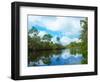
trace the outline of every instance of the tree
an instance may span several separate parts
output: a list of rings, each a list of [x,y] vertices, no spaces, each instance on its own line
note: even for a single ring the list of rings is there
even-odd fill
[[[32,36],[37,36],[39,32],[38,31],[33,25],[32,27],[29,31],[28,33],[34,35]]]
[[[60,49],[64,48],[61,44],[57,43],[56,44],[52,42],[54,41],[51,41],[51,40],[53,36],[50,34],[46,34],[42,37],[41,37],[38,35],[39,33],[38,29],[36,27],[32,26],[32,27],[28,32],[28,48],[30,51],[35,50],[43,50],[48,49],[48,50],[52,49],[50,50],[56,49]],[[58,37],[56,38],[58,42],[60,42],[60,38]]]
[[[40,41],[40,37],[38,35],[39,31],[35,28],[37,27],[31,26],[33,27],[29,30],[28,35],[28,46],[30,50],[35,50],[39,48]],[[37,47],[37,45],[38,45],[38,46]]]
[[[82,29],[81,33],[80,38],[83,42],[87,43],[87,39],[88,29],[88,19],[86,18],[87,19],[83,20],[80,21]]]
[[[43,41],[44,40],[48,42],[50,42],[52,37],[53,36],[49,34],[45,34],[43,37]]]
[[[87,47],[88,39],[87,40],[88,34],[88,19],[86,17],[85,20],[81,20],[81,25],[82,29],[81,33],[80,38],[82,41],[82,48],[86,51],[87,51]]]
[[[59,37],[55,38],[57,39],[58,43],[60,43],[60,38]]]

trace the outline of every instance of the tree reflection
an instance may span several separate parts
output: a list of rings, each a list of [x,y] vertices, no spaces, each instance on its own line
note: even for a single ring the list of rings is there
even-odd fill
[[[82,51],[84,50],[77,48],[79,49],[75,48],[71,48],[69,49],[71,54],[71,55],[82,54],[83,58],[84,56],[84,61],[83,59],[82,64],[87,64],[89,62],[87,61],[88,59],[87,51]]]
[[[33,62],[33,66],[36,66],[34,65],[38,63],[39,64],[41,60],[41,63],[48,65],[51,64],[51,60],[49,59],[51,59],[53,55],[61,55],[62,51],[63,50],[49,50],[45,51],[36,51],[30,52],[32,51],[28,52],[28,66],[30,62]]]
[[[85,51],[81,51],[83,50],[72,48],[74,49],[70,48],[72,49],[68,49],[56,50],[47,50],[43,51],[42,49],[42,51],[40,50],[31,52],[30,50],[28,53],[28,66],[44,66],[55,65],[59,65],[72,64],[76,64],[74,63],[78,64],[79,61],[79,65],[81,61],[81,64],[87,64],[87,59],[88,59]],[[82,57],[82,59],[79,59],[80,58]],[[78,62],[76,61],[78,60]]]

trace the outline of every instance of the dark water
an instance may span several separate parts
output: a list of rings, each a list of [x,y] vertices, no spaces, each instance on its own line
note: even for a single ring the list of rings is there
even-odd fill
[[[61,50],[47,50],[43,51],[42,49],[42,51],[38,51],[30,52],[28,54],[28,66],[46,66],[61,65],[67,65],[82,64],[86,64],[87,62],[86,63],[87,57],[84,57],[84,53],[83,55],[82,53],[77,50],[79,49],[73,49],[75,50],[69,49],[63,49]]]

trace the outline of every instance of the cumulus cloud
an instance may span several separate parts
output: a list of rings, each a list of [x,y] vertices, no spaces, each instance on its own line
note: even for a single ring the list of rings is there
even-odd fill
[[[29,22],[28,25],[29,28],[35,25],[38,25],[43,27],[44,28],[54,32],[62,32],[61,33],[62,36],[60,38],[61,43],[64,44],[68,44],[73,41],[77,41],[78,43],[78,37],[76,37],[77,34],[78,36],[80,32],[82,28],[81,28],[80,24],[80,20],[85,19],[81,17],[66,17],[68,16],[64,17],[50,16],[29,16],[28,21]],[[53,36],[52,41],[56,43],[57,43],[56,38],[57,37],[56,33],[55,34],[55,36],[53,33]],[[46,30],[42,31],[44,30],[40,31],[39,36],[41,36],[42,37],[45,33],[46,35]],[[74,38],[71,37],[75,36],[74,37]]]
[[[80,19],[75,18],[71,17],[56,17],[56,20],[51,22],[48,22],[44,23],[44,26],[48,29],[53,31],[57,31],[66,32],[74,33],[74,34],[80,31],[81,30],[80,25]]]
[[[61,44],[65,45],[69,44],[69,43],[74,41],[78,41],[78,38],[74,38],[72,39],[68,37],[64,36],[63,36],[60,41],[61,41]]]
[[[42,37],[46,34],[48,33],[44,31],[40,31],[38,35],[41,37]]]
[[[47,29],[49,29],[53,31],[58,31],[62,29],[63,27],[63,25],[65,22],[64,23],[65,19],[64,17],[56,17],[56,20],[51,22],[44,23],[44,24]]]

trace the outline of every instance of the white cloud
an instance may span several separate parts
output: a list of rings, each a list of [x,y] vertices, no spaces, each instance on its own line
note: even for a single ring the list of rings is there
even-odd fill
[[[79,33],[81,29],[80,24],[80,19],[72,17],[56,17],[56,20],[51,22],[44,22],[44,26],[48,29],[54,31],[66,32],[68,34],[66,35],[71,34],[75,34]]]
[[[76,41],[77,43],[82,42],[82,41],[83,40],[79,39]]]
[[[51,22],[48,22],[44,23],[45,27],[50,30],[54,31],[58,31],[62,29],[63,28],[64,20],[65,22],[65,17],[56,17],[56,20]]]
[[[40,20],[41,22],[41,16],[34,16],[30,15],[29,17],[28,15],[28,22],[33,22],[34,24],[35,21],[39,21]]]
[[[42,38],[45,34],[46,34],[48,33],[44,31],[40,31],[38,35]],[[33,37],[34,35],[34,33],[29,34],[30,37]]]
[[[35,36],[31,33],[31,34],[28,35],[31,37]]]
[[[68,37],[64,36],[60,39],[61,43],[61,44],[66,45],[70,43],[71,42],[79,40],[77,39],[79,38],[74,38],[72,39]]]
[[[56,38],[58,37],[56,36],[54,36],[51,41],[55,42],[53,43],[58,43]]]
[[[42,17],[44,16],[29,16],[29,18],[28,18],[30,23],[31,23],[30,27],[34,24],[40,24],[38,25],[43,26],[47,29],[54,31],[68,32],[74,33],[74,34],[80,31],[81,30],[80,23],[80,19],[82,19],[82,18],[68,17],[52,17],[51,15],[51,18],[47,16]]]
[[[80,40],[77,38],[73,38],[71,41],[71,42]]]
[[[71,41],[71,39],[67,37],[65,37],[65,36],[60,39],[60,40],[63,45],[69,44]]]
[[[48,33],[44,31],[40,31],[38,35],[42,38],[45,34],[46,34]]]
[[[29,16],[29,27],[32,27],[34,25],[38,25],[43,27],[52,31],[56,31],[61,32],[62,36],[63,35],[60,40],[62,44],[68,44],[73,41],[79,42],[78,38],[73,38],[72,40],[71,36],[73,36],[80,33],[80,32],[82,28],[80,26],[80,20],[84,18],[72,17],[58,17],[54,16],[56,17],[50,16],[52,17],[48,16]],[[46,31],[40,31],[39,34],[40,38],[41,37],[45,36],[43,35],[46,34]],[[52,41],[56,43],[57,43],[56,38],[58,36],[53,36]]]

